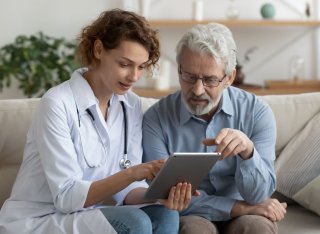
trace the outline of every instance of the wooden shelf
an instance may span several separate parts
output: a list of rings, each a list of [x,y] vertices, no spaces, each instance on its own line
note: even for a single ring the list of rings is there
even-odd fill
[[[132,90],[134,92],[139,96],[143,97],[158,98],[164,97],[172,93],[173,93],[179,89],[177,88],[171,88],[167,90],[158,90],[151,88],[134,87]]]
[[[213,19],[207,20],[200,21],[192,20],[149,20],[150,24],[154,27],[159,28],[164,27],[168,28],[173,27],[190,27],[197,24],[206,24],[211,22],[215,22],[223,24],[229,27],[269,27],[288,26],[292,27],[293,26],[316,27],[320,26],[320,20],[262,20],[240,19],[235,20]]]
[[[316,89],[320,90],[320,80],[305,80],[300,79],[296,80],[266,80],[265,83],[266,88],[271,89],[284,89],[282,88],[291,89]]]
[[[255,94],[259,96],[268,95],[279,95],[294,94],[307,93],[316,92],[320,92],[320,88],[280,88],[275,89],[263,88],[242,88],[247,91]]]
[[[266,85],[265,87],[261,87],[253,85],[244,84],[237,87],[260,96],[263,95],[275,95],[292,94],[305,93],[316,92],[320,92],[320,80],[301,80],[297,82],[282,80],[278,80],[274,81],[270,80],[265,81]],[[179,88],[173,88],[166,90],[158,90],[150,88],[144,88],[136,87],[138,88],[133,88],[133,92],[140,96],[144,97],[159,98],[164,97],[170,94],[175,92]]]
[[[237,86],[236,87],[240,88],[249,92],[253,93],[257,95],[277,95],[292,94],[305,93],[316,92],[320,92],[320,80],[300,80],[296,81],[290,80],[265,80],[265,86],[260,86],[260,87],[256,85],[244,84]]]

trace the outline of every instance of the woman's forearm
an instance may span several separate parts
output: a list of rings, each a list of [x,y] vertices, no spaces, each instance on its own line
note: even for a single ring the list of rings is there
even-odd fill
[[[126,197],[124,201],[124,203],[130,205],[146,203],[152,203],[157,201],[155,200],[145,199],[144,197],[145,191],[146,193],[147,188],[136,188],[132,190],[131,190]]]
[[[113,195],[127,187],[130,183],[134,182],[134,179],[131,173],[132,173],[130,169],[128,169],[119,172],[115,174],[104,179],[99,180],[92,183],[89,189],[84,207],[84,208],[89,207],[98,203],[102,202]]]

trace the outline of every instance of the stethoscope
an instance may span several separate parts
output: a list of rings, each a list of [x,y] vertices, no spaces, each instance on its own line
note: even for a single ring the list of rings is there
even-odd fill
[[[130,167],[131,166],[131,162],[128,158],[127,149],[127,117],[125,105],[123,101],[120,101],[122,107],[124,119],[124,152],[123,156],[119,161],[119,165],[121,169],[126,169]],[[90,109],[86,109],[86,111],[92,120],[98,134],[100,140],[104,147],[105,147],[101,136],[97,128],[95,123],[95,119]],[[80,123],[79,112],[77,108],[77,110],[79,121],[79,126],[80,128]],[[96,167],[94,166],[89,166],[92,167]]]
[[[119,164],[120,168],[125,169],[129,168],[131,166],[131,162],[128,158],[127,151],[127,118],[126,109],[123,101],[120,101],[122,107],[124,119],[124,154],[122,158],[120,159]]]

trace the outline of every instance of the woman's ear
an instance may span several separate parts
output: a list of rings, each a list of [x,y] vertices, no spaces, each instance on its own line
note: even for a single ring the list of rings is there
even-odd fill
[[[102,59],[101,58],[102,53],[104,48],[102,43],[101,40],[97,39],[96,41],[95,39],[93,51],[94,53],[94,57],[98,60]]]
[[[225,88],[226,88],[232,85],[233,82],[236,76],[236,70],[235,68],[229,76],[226,76],[226,82],[224,84]]]

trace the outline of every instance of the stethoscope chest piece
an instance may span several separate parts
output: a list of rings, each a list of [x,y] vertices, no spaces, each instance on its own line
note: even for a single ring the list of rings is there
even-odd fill
[[[131,165],[131,161],[129,160],[125,157],[123,158],[121,158],[119,162],[119,164],[120,168],[125,169],[129,168]]]
[[[127,120],[126,109],[123,101],[120,102],[123,110],[124,120],[124,156],[120,159],[119,164],[120,168],[122,169],[126,169],[130,167],[131,166],[131,162],[132,161],[128,160],[127,149]]]

